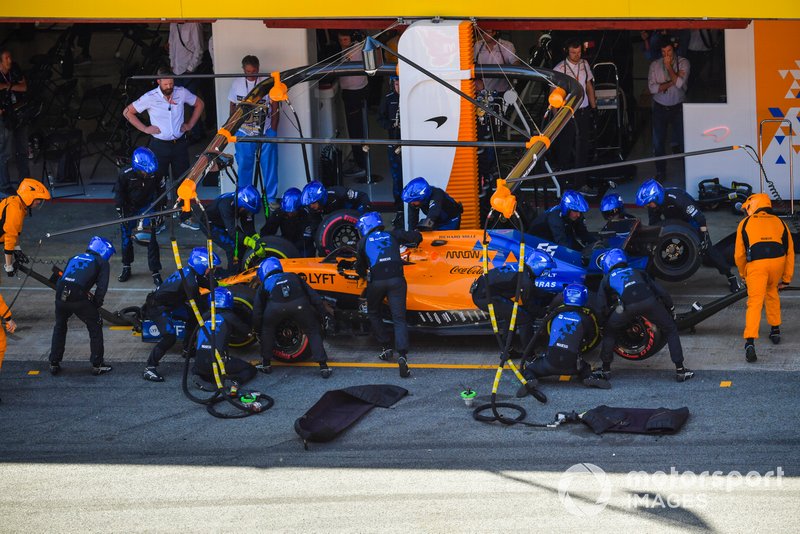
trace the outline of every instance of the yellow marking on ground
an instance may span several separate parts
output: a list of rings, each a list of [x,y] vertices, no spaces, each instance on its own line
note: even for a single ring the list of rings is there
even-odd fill
[[[498,365],[492,364],[450,364],[418,363],[412,364],[410,363],[408,367],[418,369],[453,369],[476,370],[489,370],[496,369]],[[397,363],[379,363],[357,362],[329,362],[328,365],[332,367],[369,368],[397,368]],[[293,363],[276,361],[272,361],[271,365],[277,367],[318,367],[318,362],[299,362]],[[250,360],[251,364],[256,365],[262,362],[259,360]],[[505,369],[510,369],[506,364]]]
[[[732,385],[732,381],[721,381],[720,383],[720,387],[723,388],[730,388]]]
[[[563,382],[567,382],[571,380],[571,375],[560,375],[559,377],[559,381]]]
[[[40,371],[38,370],[31,370],[26,373],[30,376],[36,376],[40,374]]]
[[[109,330],[122,331],[128,330],[128,331],[132,330],[132,327],[128,326],[108,326]]]

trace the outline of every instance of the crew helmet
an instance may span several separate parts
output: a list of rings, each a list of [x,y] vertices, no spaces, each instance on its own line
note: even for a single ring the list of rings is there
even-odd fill
[[[636,200],[637,205],[641,206],[645,206],[652,202],[656,203],[657,206],[663,204],[665,191],[663,186],[656,179],[649,179],[643,183],[637,191]]]
[[[585,306],[588,298],[588,289],[582,284],[573,283],[566,286],[563,291],[563,297],[565,304],[573,306],[578,306],[580,307]]]
[[[259,278],[263,284],[270,275],[276,272],[283,272],[283,269],[279,259],[274,257],[268,257],[261,262],[258,269],[258,274]]]
[[[560,202],[560,212],[562,216],[566,216],[569,211],[574,211],[584,213],[590,209],[584,196],[579,192],[572,190],[568,190],[563,193]]]
[[[412,180],[403,188],[402,197],[403,202],[408,203],[419,201],[420,203],[428,200],[431,194],[432,189],[429,183],[422,177],[417,177]]]
[[[106,239],[99,236],[93,236],[90,240],[87,249],[96,253],[104,259],[108,261],[113,254],[115,254],[116,250],[112,243]]]
[[[134,150],[132,157],[132,166],[134,170],[140,171],[149,174],[155,173],[158,168],[158,163],[156,155],[149,148],[143,147],[139,147]]]

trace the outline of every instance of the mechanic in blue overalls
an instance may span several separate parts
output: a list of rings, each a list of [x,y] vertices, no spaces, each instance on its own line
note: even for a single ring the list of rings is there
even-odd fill
[[[394,349],[398,356],[399,375],[404,378],[410,376],[407,360],[409,345],[406,312],[407,283],[404,274],[400,248],[402,243],[417,245],[423,240],[420,232],[397,229],[386,231],[380,215],[376,212],[369,212],[359,219],[357,227],[362,237],[358,244],[355,270],[367,283],[365,294],[367,305],[367,312],[373,334],[383,348],[379,358],[383,360],[391,359],[390,339],[381,316],[381,308],[384,298],[387,299],[394,329]]]
[[[626,220],[637,219],[634,215],[629,214],[625,209],[622,197],[616,193],[610,193],[601,198],[600,208],[601,214],[606,221]]]
[[[303,189],[301,193],[301,205],[308,210],[311,222],[311,237],[315,236],[318,228],[322,221],[322,217],[335,211],[345,209],[357,210],[361,215],[372,210],[370,199],[366,193],[342,186],[334,186],[326,188],[323,184],[317,181],[310,181]]]
[[[638,316],[644,317],[657,326],[659,330],[666,338],[671,358],[676,368],[676,381],[681,382],[691,379],[695,373],[684,367],[684,358],[677,326],[673,317],[674,307],[671,297],[659,284],[643,271],[631,268],[627,264],[627,255],[620,249],[611,249],[602,256],[601,264],[605,274],[598,291],[598,298],[602,305],[611,311],[605,326],[600,356],[603,369],[595,371],[585,382],[588,386],[610,388],[608,380],[617,337]]]
[[[281,199],[280,208],[270,213],[261,229],[261,236],[276,235],[280,230],[280,235],[294,245],[303,257],[313,257],[315,253],[314,237],[312,233],[312,225],[308,211],[301,205],[301,191],[294,187],[287,190]]]
[[[474,304],[480,309],[488,313],[488,304],[492,304],[500,332],[506,335],[515,300],[519,294],[520,304],[517,311],[516,330],[522,349],[526,348],[534,333],[534,319],[542,316],[546,307],[552,300],[553,294],[537,287],[535,283],[535,279],[556,266],[555,262],[549,254],[539,250],[535,250],[526,257],[522,277],[519,282],[520,290],[518,295],[517,290],[519,276],[516,263],[507,263],[490,270],[476,279],[470,289]]]
[[[133,151],[131,165],[120,171],[115,190],[115,207],[120,218],[143,214],[164,190],[165,178],[156,174],[158,163],[155,155],[149,148],[139,147]],[[122,271],[118,278],[118,282],[127,282],[131,276],[131,265],[134,260],[133,233],[140,221],[130,221],[119,224],[122,244]],[[150,237],[147,249],[148,266],[156,286],[160,285],[162,281],[160,273],[161,267],[159,245],[156,238],[158,223],[151,218]],[[152,208],[150,211],[159,211],[163,206]]]
[[[731,266],[726,261],[720,252],[712,246],[704,214],[697,208],[695,199],[684,190],[679,188],[664,188],[656,179],[649,179],[642,184],[637,193],[637,205],[648,207],[649,225],[657,225],[664,221],[672,219],[686,222],[696,231],[700,241],[701,254],[711,262],[721,275],[726,276],[731,292],[736,292],[741,288],[737,278],[732,272]]]
[[[253,247],[259,237],[255,232],[254,217],[262,205],[261,197],[253,185],[248,185],[234,193],[225,193],[217,197],[207,209],[207,213],[212,241],[224,249],[227,259],[227,273],[231,275],[239,272],[239,260],[244,253],[245,245]],[[200,224],[203,234],[207,232],[205,225]],[[238,247],[239,257],[235,256]]]
[[[548,345],[544,353],[527,362],[523,373],[527,380],[535,384],[537,379],[550,376],[576,375],[582,380],[591,376],[591,367],[582,357],[582,349],[598,331],[596,320],[586,306],[589,292],[584,285],[575,283],[566,286],[563,291],[564,304],[550,323],[550,327]],[[516,396],[522,397],[527,394],[526,387],[521,387]]]
[[[258,276],[262,283],[256,294],[253,309],[253,318],[252,329],[260,333],[262,363],[256,368],[264,373],[271,374],[271,359],[274,347],[276,330],[281,323],[288,319],[293,320],[306,336],[310,347],[312,360],[318,362],[322,379],[330,378],[333,370],[326,364],[328,358],[323,343],[320,319],[330,320],[333,312],[322,300],[315,290],[308,285],[300,276],[292,272],[284,272],[279,259],[271,257],[263,260],[258,269]]]
[[[198,326],[194,315],[187,305],[188,301],[193,298],[199,307],[206,299],[200,300],[200,288],[209,288],[209,279],[210,269],[220,264],[220,258],[214,253],[210,266],[207,248],[195,247],[190,254],[186,266],[170,275],[155,291],[149,294],[142,310],[143,318],[151,320],[158,328],[161,338],[151,351],[143,375],[144,380],[163,383],[164,379],[156,369],[165,353],[176,343],[176,325],[173,314],[180,311],[186,315],[183,345],[184,357],[187,357],[193,332]]]
[[[408,228],[424,230],[456,230],[460,229],[463,206],[440,188],[432,186],[422,177],[417,177],[410,181],[404,188],[402,194],[402,201],[409,204],[409,223]],[[421,222],[418,216],[421,211],[426,217]]]
[[[249,381],[256,375],[256,368],[245,360],[228,356],[228,344],[233,333],[244,336],[250,333],[251,329],[250,325],[241,320],[233,310],[233,295],[227,287],[216,287],[213,294],[209,293],[209,309],[212,297],[215,305],[215,346],[224,362],[226,376],[240,385]],[[195,346],[195,356],[193,372],[205,381],[211,383],[215,382],[212,365],[216,360],[211,339],[211,321],[210,310],[203,315],[205,328],[198,328]]]
[[[580,251],[585,247],[597,241],[597,237],[589,232],[585,224],[584,215],[589,209],[588,203],[581,193],[572,190],[568,190],[563,193],[559,205],[555,206],[538,216],[531,224],[528,229],[528,233],[561,246]]]
[[[106,239],[94,235],[90,240],[86,252],[76,255],[70,259],[56,285],[55,312],[55,324],[53,330],[51,348],[49,357],[51,374],[56,375],[62,370],[60,364],[63,358],[69,318],[74,314],[86,325],[89,335],[90,358],[93,375],[100,375],[111,371],[112,367],[104,363],[104,348],[102,326],[102,319],[99,314],[98,308],[102,307],[109,280],[109,259],[115,252],[113,245]],[[93,295],[89,292],[93,286],[97,286]]]

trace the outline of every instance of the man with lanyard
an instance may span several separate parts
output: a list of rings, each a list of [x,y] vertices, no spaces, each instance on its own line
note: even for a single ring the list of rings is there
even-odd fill
[[[55,309],[55,324],[53,330],[51,348],[49,357],[51,374],[56,375],[60,373],[64,351],[69,319],[73,314],[85,324],[89,334],[90,360],[93,367],[92,372],[96,376],[112,371],[112,367],[104,363],[104,348],[102,327],[103,323],[98,311],[103,304],[109,281],[109,259],[115,252],[113,245],[106,239],[94,235],[90,241],[86,251],[71,258],[56,284]],[[97,286],[93,295],[89,292],[93,286]]]
[[[793,275],[795,256],[792,236],[784,222],[770,212],[772,205],[768,196],[762,192],[750,196],[742,206],[747,215],[737,227],[734,258],[741,276],[746,283],[748,296],[745,329],[743,335],[745,339],[745,355],[748,362],[755,362],[757,357],[753,341],[758,338],[762,307],[766,304],[766,315],[771,328],[769,337],[774,345],[781,342],[781,315],[779,291],[790,284]]]
[[[417,245],[422,241],[422,235],[416,231],[409,232],[399,229],[385,231],[381,216],[376,212],[369,212],[359,219],[357,227],[362,237],[358,244],[357,257],[354,267],[359,276],[368,282],[365,292],[367,303],[367,311],[372,333],[383,348],[379,358],[383,360],[390,360],[392,353],[389,344],[390,339],[382,318],[380,309],[384,300],[387,299],[394,329],[394,348],[398,355],[398,365],[400,377],[407,378],[411,373],[406,362],[409,344],[406,314],[407,283],[404,274],[400,248],[401,242]]]
[[[149,147],[157,157],[159,174],[166,177],[171,169],[173,179],[179,179],[190,167],[187,137],[185,133],[191,130],[200,119],[204,108],[203,100],[185,88],[174,84],[174,76],[169,70],[159,69],[158,76],[164,76],[155,80],[158,86],[145,94],[124,109],[123,115],[128,122],[141,132],[152,136]],[[199,231],[199,227],[188,218],[181,223],[182,227]],[[184,120],[184,103],[194,107],[188,122]],[[150,125],[146,126],[138,116],[146,111],[149,113]]]
[[[652,128],[653,150],[654,156],[665,156],[665,145],[667,138],[667,129],[671,127],[671,142],[673,154],[683,152],[683,115],[682,104],[685,100],[690,69],[690,65],[688,59],[677,56],[672,40],[664,36],[659,43],[662,57],[654,61],[650,64],[648,76],[648,87],[653,99],[652,110]],[[656,179],[663,180],[666,176],[666,161],[656,161]]]
[[[583,99],[574,112],[573,120],[568,122],[559,136],[559,142],[554,146],[561,168],[580,168],[586,166],[589,158],[589,139],[592,126],[592,119],[591,115],[597,107],[594,89],[594,76],[588,62],[582,58],[583,44],[579,39],[570,39],[565,46],[566,58],[556,65],[554,70],[576,79],[583,89],[585,94]],[[596,195],[596,191],[587,185],[585,174],[579,173],[572,176],[573,184],[565,186],[585,194]]]
[[[164,190],[164,178],[155,174],[158,167],[157,159],[152,151],[143,147],[139,147],[134,150],[130,167],[125,168],[120,171],[115,190],[115,206],[119,216],[123,218],[144,213]],[[129,221],[120,223],[120,230],[122,245],[122,271],[118,278],[118,282],[125,282],[130,279],[132,270],[131,265],[134,259],[134,252],[132,234],[140,221]],[[148,265],[152,275],[154,284],[158,287],[162,282],[160,273],[161,267],[159,246],[156,237],[159,224],[154,219],[150,217],[150,238],[147,249]]]
[[[238,168],[239,183],[243,186],[250,184],[256,185],[256,154],[259,152],[261,176],[264,188],[264,195],[272,210],[277,209],[278,179],[277,169],[278,161],[277,146],[273,143],[241,143],[236,145],[235,156]],[[277,134],[279,115],[277,105],[271,102],[267,96],[254,105],[244,107],[245,120],[236,135],[242,137],[263,135],[274,138]],[[234,79],[228,95],[230,112],[232,115],[236,107],[264,78],[256,76],[260,68],[259,59],[253,55],[247,55],[242,60],[242,69],[247,76]]]
[[[27,90],[27,82],[21,69],[17,63],[13,62],[11,52],[6,49],[0,49],[0,193],[13,194],[13,189],[11,185],[7,166],[8,154],[13,152],[16,162],[18,175],[20,180],[31,175],[28,162],[28,130],[27,126],[16,113],[16,109],[25,97]]]

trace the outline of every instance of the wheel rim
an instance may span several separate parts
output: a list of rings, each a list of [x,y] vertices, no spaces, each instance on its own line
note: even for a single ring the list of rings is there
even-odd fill
[[[248,324],[250,323],[252,316],[252,303],[246,299],[241,297],[234,297],[234,312],[238,318]],[[235,348],[245,347],[253,343],[255,339],[254,334],[249,334],[243,337],[233,334],[229,342],[229,346]]]
[[[672,268],[678,268],[687,264],[691,259],[687,253],[688,246],[686,242],[679,238],[675,237],[666,241],[661,245],[658,256],[661,262],[664,266]]]
[[[617,337],[617,344],[614,351],[621,356],[628,359],[640,359],[647,354],[654,345],[656,340],[657,326],[652,323],[645,318],[641,317],[636,317],[626,330],[621,332]]]
[[[358,234],[355,226],[349,225],[344,225],[332,233],[332,246],[331,250],[334,250],[342,246],[354,246],[358,240]]]
[[[308,344],[308,339],[295,321],[288,319],[278,324],[276,328],[275,341],[275,346],[272,352],[276,358],[283,360],[295,360],[304,352]]]

